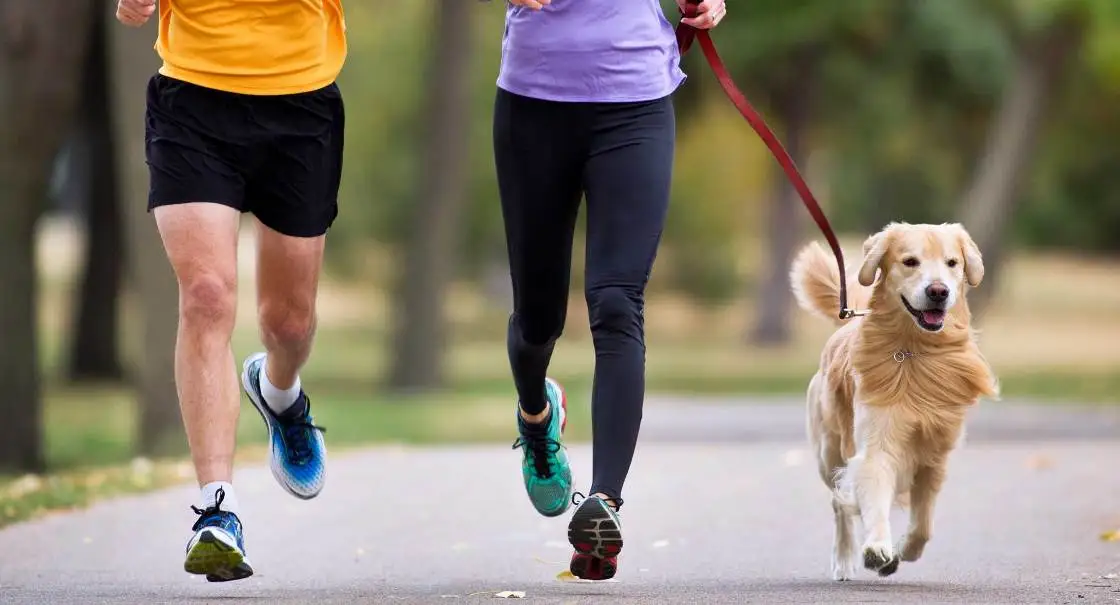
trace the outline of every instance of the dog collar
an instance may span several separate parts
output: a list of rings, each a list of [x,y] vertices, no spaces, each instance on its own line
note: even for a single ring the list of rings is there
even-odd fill
[[[921,354],[905,350],[898,350],[893,354],[893,358],[896,362],[901,364],[907,359],[917,357]]]

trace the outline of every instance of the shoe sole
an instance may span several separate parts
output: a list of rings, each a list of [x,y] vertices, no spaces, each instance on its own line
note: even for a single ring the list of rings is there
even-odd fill
[[[612,579],[615,575],[617,571],[616,559],[612,557],[605,559],[600,559],[590,555],[576,553],[572,558],[570,565],[570,571],[572,575],[580,579],[585,580],[600,581]]]
[[[277,457],[271,454],[272,445],[274,437],[274,427],[264,407],[266,404],[256,396],[255,391],[251,384],[249,374],[249,366],[256,361],[264,358],[264,354],[257,354],[246,359],[243,365],[243,372],[241,378],[243,389],[267,428],[270,448],[270,469],[274,478],[281,487],[290,494],[302,500],[309,500],[317,496],[321,491],[322,487],[313,492],[301,492],[295,489],[285,475],[287,475]],[[326,467],[324,459],[323,480],[325,483]]]
[[[615,560],[622,550],[623,544],[621,529],[615,519],[606,509],[606,504],[596,498],[596,502],[580,506],[574,514],[569,524],[568,533],[569,542],[577,553],[571,561],[570,570],[573,575],[582,579],[610,579],[617,572]]]
[[[248,559],[242,551],[229,543],[214,532],[204,529],[193,546],[187,552],[184,568],[186,572],[198,575],[205,575],[209,582],[223,582],[244,579],[253,575],[254,571]]]

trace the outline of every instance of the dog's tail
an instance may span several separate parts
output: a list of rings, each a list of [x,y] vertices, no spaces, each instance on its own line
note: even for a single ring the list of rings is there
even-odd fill
[[[814,241],[803,247],[792,263],[790,273],[790,281],[795,298],[800,307],[813,314],[838,324],[842,323],[838,316],[840,309],[840,275],[833,256],[818,243]],[[849,271],[848,288],[848,303],[851,308],[862,308],[866,306],[870,293],[868,289],[859,284]]]

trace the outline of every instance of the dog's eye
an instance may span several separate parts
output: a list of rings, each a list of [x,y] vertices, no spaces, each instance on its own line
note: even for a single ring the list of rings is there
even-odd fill
[[[919,266],[920,262],[917,258],[911,257],[903,259],[902,263],[904,266],[913,268]]]
[[[955,259],[949,259],[947,262],[947,266],[950,268],[954,268],[958,265],[958,261]]]

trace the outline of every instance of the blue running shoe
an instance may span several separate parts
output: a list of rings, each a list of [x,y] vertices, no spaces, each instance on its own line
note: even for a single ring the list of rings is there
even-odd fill
[[[288,412],[279,415],[273,412],[265,403],[260,387],[260,374],[263,370],[264,353],[258,353],[246,359],[243,366],[242,383],[247,394],[268,428],[271,455],[270,462],[272,473],[280,485],[291,494],[302,499],[314,498],[322,490],[325,478],[326,448],[322,434],[326,429],[314,425],[310,409],[310,399],[302,390],[299,398]]]
[[[523,448],[522,470],[525,488],[531,502],[539,513],[550,518],[563,514],[571,504],[572,477],[568,458],[561,441],[566,425],[566,397],[560,385],[552,379],[546,379],[546,395],[550,408],[550,414],[544,423],[537,425],[524,423],[518,407],[517,420],[520,435],[513,445],[513,449]]]
[[[187,545],[184,568],[187,573],[205,575],[207,580],[213,582],[222,582],[249,578],[254,572],[245,552],[241,522],[234,513],[219,509],[225,497],[225,491],[219,488],[216,495],[216,501],[214,505],[205,509],[190,507],[200,516],[191,529],[196,532]]]

